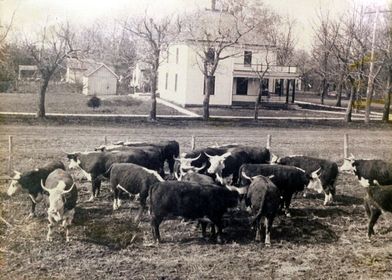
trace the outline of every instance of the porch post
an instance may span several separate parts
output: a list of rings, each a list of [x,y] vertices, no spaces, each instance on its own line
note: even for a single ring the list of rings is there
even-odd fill
[[[295,79],[293,79],[292,82],[292,88],[293,86],[292,93],[292,99],[291,103],[294,103],[295,99]]]
[[[287,81],[286,86],[287,84],[286,89],[286,104],[290,103],[289,102],[289,91],[290,81],[288,78]]]

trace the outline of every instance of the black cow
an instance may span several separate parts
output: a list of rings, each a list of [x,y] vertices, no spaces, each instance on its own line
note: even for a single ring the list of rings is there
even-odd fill
[[[205,217],[209,218],[218,229],[217,241],[222,243],[222,231],[223,223],[222,219],[223,215],[228,209],[236,206],[238,201],[239,196],[237,192],[213,185],[206,185],[189,182],[167,181],[155,184],[150,189],[150,208],[152,233],[154,241],[160,242],[160,237],[159,226],[164,219],[168,217],[173,217],[180,216],[186,219],[196,219]],[[206,224],[203,222],[203,236],[205,236]]]
[[[270,246],[270,234],[273,222],[273,221],[279,210],[280,202],[280,191],[276,186],[270,179],[270,178],[259,175],[251,178],[251,183],[248,189],[247,195],[245,200],[246,206],[250,207],[253,216],[253,220],[254,226],[256,230],[256,235],[255,240],[260,241],[261,239],[262,217],[264,217],[265,235],[265,244]]]
[[[32,202],[29,217],[35,216],[35,209],[37,202],[42,201],[42,194],[43,190],[41,186],[41,180],[45,182],[49,174],[56,169],[60,169],[65,170],[64,164],[60,161],[52,161],[41,167],[33,170],[22,173],[15,171],[16,175],[11,179],[11,183],[8,189],[7,193],[10,197],[19,191],[23,190],[27,192]]]
[[[392,185],[387,185],[381,186],[375,179],[374,183],[370,184],[370,180],[366,179],[362,177],[360,181],[361,185],[366,188],[367,194],[364,201],[365,203],[365,208],[367,215],[369,219],[368,228],[368,238],[370,239],[371,235],[375,234],[373,228],[377,221],[380,215],[384,212],[388,212],[392,213]]]
[[[216,155],[214,156],[207,154],[209,158],[210,163],[210,167],[208,168],[207,172],[211,174],[215,174],[218,181],[222,184],[227,184],[227,177],[232,176],[233,183],[237,183],[239,175],[239,169],[242,164],[251,163],[257,164],[268,163],[270,162],[270,154],[269,150],[265,148],[259,147],[237,146],[238,147],[229,148],[225,154],[221,155]]]
[[[280,189],[283,200],[286,215],[290,216],[289,208],[293,194],[298,192],[303,191],[306,186],[309,188],[316,188],[314,185],[318,184],[321,185],[320,179],[318,177],[315,173],[312,173],[312,177],[308,175],[305,171],[293,166],[276,165],[264,164],[245,164],[241,166],[240,171],[239,185],[244,186],[249,184],[249,180],[241,175],[245,174],[250,177],[253,177],[258,175],[262,175],[267,177],[273,175],[275,176],[270,180]]]
[[[71,169],[79,167],[92,182],[92,195],[89,201],[91,201],[99,195],[102,177],[110,177],[110,168],[113,163],[133,163],[154,170],[163,175],[163,163],[161,159],[161,155],[159,152],[151,150],[147,151],[139,150],[130,150],[128,151],[98,152],[78,153],[66,154],[70,161],[69,168]]]
[[[376,179],[380,185],[392,185],[392,163],[389,163],[382,160],[356,160],[352,157],[349,158],[345,159],[344,163],[339,169],[343,172],[354,172],[354,173],[360,181],[362,177],[363,178],[369,180],[372,185]]]
[[[124,191],[130,194],[140,194],[140,200],[141,206],[138,214],[135,219],[137,223],[141,217],[146,206],[146,200],[148,196],[148,192],[151,185],[155,184],[155,183],[164,181],[162,177],[155,171],[145,168],[135,164],[129,163],[114,163],[111,168],[110,175],[110,182],[114,195],[113,210],[117,210],[121,203],[119,196],[119,191]]]
[[[305,156],[290,156],[286,157],[278,158],[275,162],[279,164],[284,165],[295,166],[304,170],[309,174],[314,172],[320,168],[320,175],[319,177],[321,182],[322,188],[314,189],[316,191],[320,193],[324,191],[325,196],[324,205],[332,202],[334,197],[336,193],[336,189],[335,185],[338,174],[338,167],[336,163],[332,161],[327,160],[313,157]]]
[[[137,148],[144,149],[149,148],[158,149],[161,154],[162,160],[167,162],[171,175],[174,171],[174,165],[175,161],[174,158],[178,157],[180,152],[179,143],[176,141],[162,141],[157,143],[137,142],[120,142],[117,144],[107,146],[103,145],[95,149],[96,151],[99,150],[101,151],[126,150],[129,148]]]

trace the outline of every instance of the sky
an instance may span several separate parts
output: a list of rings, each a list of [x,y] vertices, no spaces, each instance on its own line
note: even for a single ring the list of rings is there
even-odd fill
[[[44,26],[47,21],[53,21],[66,19],[75,24],[87,25],[98,18],[117,18],[126,16],[143,15],[146,10],[151,14],[156,16],[170,14],[186,12],[197,8],[210,6],[210,0],[0,0],[0,26],[6,24],[10,19],[13,12],[15,10],[14,27],[14,34],[22,31],[26,33],[34,31],[38,27]],[[347,10],[353,5],[359,5],[386,6],[391,0],[264,0],[264,2],[281,15],[288,16],[296,21],[296,25],[295,34],[298,39],[297,46],[299,48],[310,49],[311,45],[313,28],[311,27],[317,20],[317,12],[329,10],[332,16],[337,16]]]

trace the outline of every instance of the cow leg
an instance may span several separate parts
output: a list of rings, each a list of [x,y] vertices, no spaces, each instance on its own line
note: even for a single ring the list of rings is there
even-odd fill
[[[199,220],[199,224],[201,225],[202,231],[202,237],[205,238],[206,238],[206,233],[207,223],[204,221]]]
[[[48,218],[49,222],[48,229],[47,237],[47,241],[49,241],[49,242],[53,240],[52,236],[52,232],[55,222],[51,216],[49,214]]]
[[[63,221],[63,227],[65,228],[66,234],[66,242],[68,242],[70,241],[69,234],[69,228],[72,222],[74,215],[75,211],[73,208],[72,210],[68,212],[67,216]]]
[[[365,205],[365,211],[367,215],[367,216],[370,220],[371,212],[371,208],[369,207],[371,207],[369,203],[366,199],[365,197],[364,207]]]
[[[270,233],[272,228],[272,224],[274,219],[273,217],[268,217],[270,218],[265,217],[264,223],[265,227],[265,244],[266,246],[270,246],[271,244],[270,237]]]
[[[36,202],[35,202],[33,197],[31,196],[30,195],[31,203],[31,208],[30,212],[28,216],[28,219],[32,218],[36,216],[35,211],[36,206]]]
[[[159,228],[159,226],[162,220],[162,218],[154,216],[152,216],[151,220],[151,224],[152,234],[154,242],[161,242]]]
[[[173,158],[171,158],[167,159],[168,166],[170,171],[170,174],[173,174],[174,172],[174,163],[175,165],[174,155]]]
[[[255,225],[254,225],[256,232],[255,241],[257,242],[261,241],[261,222],[259,217],[258,217],[255,222]]]
[[[216,225],[217,229],[217,243],[222,244],[223,244],[222,232],[223,228],[223,224],[222,217],[220,218],[210,219],[213,223],[213,229]]]
[[[293,196],[289,195],[286,195],[284,198],[284,212],[287,217],[291,217],[291,214],[289,210],[289,207],[291,203],[291,197]]]
[[[114,189],[113,187],[113,198],[114,196],[113,203],[113,210],[118,210],[119,206],[118,204],[119,198],[119,191],[117,185]]]
[[[375,235],[374,230],[373,228],[382,212],[381,211],[380,209],[376,208],[372,209],[371,208],[371,213],[370,220],[368,226],[368,236],[369,240],[372,234]]]

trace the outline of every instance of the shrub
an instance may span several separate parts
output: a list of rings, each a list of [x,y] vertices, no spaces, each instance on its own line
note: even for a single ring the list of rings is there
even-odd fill
[[[97,108],[101,106],[101,99],[99,98],[95,95],[93,96],[88,100],[87,105],[88,107],[93,108],[93,111],[96,107]]]

